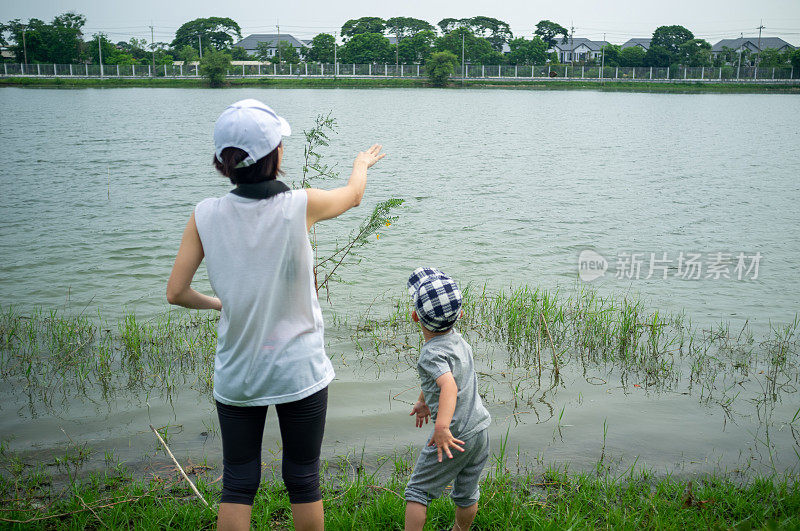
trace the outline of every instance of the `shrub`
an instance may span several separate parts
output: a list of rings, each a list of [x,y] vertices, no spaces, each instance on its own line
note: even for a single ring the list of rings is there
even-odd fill
[[[458,58],[450,51],[433,52],[428,59],[425,66],[428,77],[431,83],[436,86],[445,86],[448,80],[453,73],[458,62]]]
[[[226,73],[231,64],[231,56],[223,52],[212,50],[205,53],[200,61],[199,67],[201,75],[209,81],[210,85],[216,87],[221,86],[226,77]]]

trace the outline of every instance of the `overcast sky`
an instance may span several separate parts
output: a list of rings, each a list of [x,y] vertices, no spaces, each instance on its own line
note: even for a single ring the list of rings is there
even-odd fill
[[[71,10],[85,15],[88,21],[83,31],[88,35],[97,31],[108,33],[111,40],[127,40],[133,36],[150,39],[150,25],[154,25],[156,41],[171,42],[176,29],[184,22],[200,17],[219,16],[233,18],[242,27],[243,35],[275,32],[279,23],[281,33],[290,33],[300,38],[311,38],[318,33],[337,31],[347,19],[365,16],[408,16],[423,19],[435,24],[444,17],[460,18],[482,15],[500,19],[509,23],[515,36],[531,37],[535,24],[542,19],[553,20],[567,27],[574,25],[576,37],[602,39],[604,32],[609,42],[620,43],[631,37],[649,37],[657,26],[678,24],[686,26],[696,35],[713,43],[723,38],[758,35],[758,25],[763,18],[764,36],[778,36],[795,45],[800,45],[800,0],[575,0],[568,2],[529,0],[508,0],[494,4],[469,0],[422,1],[412,0],[396,3],[397,7],[372,1],[354,0],[295,0],[266,2],[253,0],[230,0],[226,2],[206,0],[141,0],[135,1],[101,0],[0,0],[0,20],[39,18],[49,22],[55,15]]]

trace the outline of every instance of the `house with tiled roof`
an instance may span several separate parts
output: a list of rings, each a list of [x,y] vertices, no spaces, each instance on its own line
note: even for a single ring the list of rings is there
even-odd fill
[[[590,60],[596,60],[601,57],[603,46],[607,45],[608,41],[595,41],[585,38],[567,38],[566,42],[558,41],[549,51],[555,52],[558,56],[558,60],[562,63],[573,62],[578,62]]]
[[[780,51],[789,50],[793,50],[794,46],[782,39],[777,37],[762,37],[760,40],[756,37],[749,37],[745,38],[724,39],[720,41],[712,46],[712,53],[715,57],[724,52],[725,47],[736,52],[743,51],[748,51],[752,53],[756,53],[768,49],[774,49]]]
[[[632,38],[627,41],[621,45],[621,49],[632,47],[640,47],[646,51],[649,50],[651,38]]]
[[[269,44],[268,54],[271,57],[275,55],[277,51],[277,46],[279,42],[287,42],[300,53],[301,49],[308,46],[290,34],[251,34],[233,45],[233,46],[244,48],[250,55],[254,55],[257,50],[258,44],[264,42]]]

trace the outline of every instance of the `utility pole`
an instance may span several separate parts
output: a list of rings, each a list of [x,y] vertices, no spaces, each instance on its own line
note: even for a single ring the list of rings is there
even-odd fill
[[[281,43],[280,36],[280,31],[279,22],[277,22],[276,25],[277,32],[278,36],[276,46],[278,54],[279,62],[280,63],[282,62],[280,46],[280,41]]]
[[[201,60],[202,58],[202,43],[201,36],[202,35],[198,34],[199,48],[199,56]]]
[[[601,79],[604,78],[604,57],[605,47],[607,46],[606,39],[606,35],[604,32],[603,37],[603,45],[601,51]]]
[[[463,88],[464,85],[465,69],[465,33],[463,27],[462,30],[462,81],[461,83]]]
[[[99,56],[100,74],[101,79],[103,76],[103,69],[102,48],[102,33],[98,33],[98,44]]]
[[[399,28],[396,24],[395,30],[396,44],[396,73],[398,68],[399,62],[399,38],[400,40],[399,33]]]
[[[336,79],[337,71],[338,73],[337,54],[337,32],[334,32],[334,79]]]
[[[152,74],[154,77],[155,73],[155,54],[154,33],[154,25],[153,27],[152,22],[151,20],[151,25],[149,26],[151,30],[151,39],[152,61]]]
[[[570,62],[571,66],[574,66],[574,27],[571,21],[570,36]]]
[[[761,43],[761,39],[762,31],[765,27],[763,24],[763,19],[762,19],[758,28],[759,32],[758,43],[758,53],[755,66],[758,67],[759,61],[760,63]]]
[[[23,31],[23,38],[24,58],[26,67],[28,63],[27,54],[26,42],[25,35],[27,28],[26,26],[23,26],[22,33]]]
[[[740,75],[741,63],[743,47],[743,40],[740,40],[739,55],[739,59],[737,69],[737,79],[739,79]],[[744,33],[740,34],[740,39],[743,39],[743,34]]]

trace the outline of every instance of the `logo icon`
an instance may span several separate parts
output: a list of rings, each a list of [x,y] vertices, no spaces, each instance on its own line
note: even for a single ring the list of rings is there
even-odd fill
[[[579,278],[586,282],[590,282],[604,275],[608,268],[608,262],[602,255],[590,249],[586,249],[580,252],[578,259]]]

